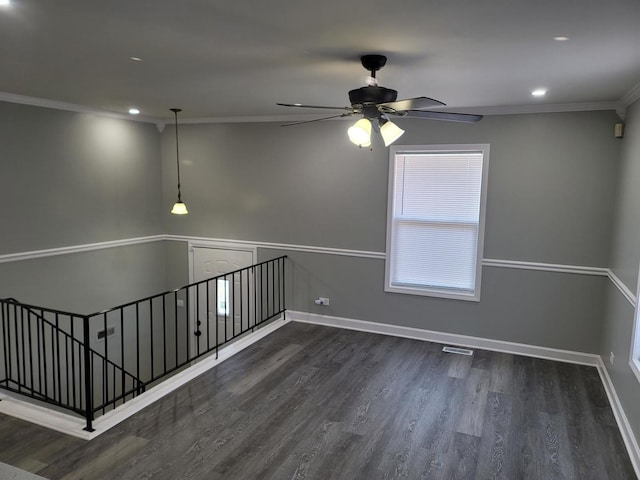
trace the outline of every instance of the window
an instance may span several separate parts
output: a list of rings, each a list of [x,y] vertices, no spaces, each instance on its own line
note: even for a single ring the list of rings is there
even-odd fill
[[[215,282],[217,283],[217,314],[220,316],[229,316],[229,280],[225,279],[219,279]]]
[[[484,216],[489,155],[489,145],[443,145],[439,146],[399,146],[391,148],[389,188],[385,291],[479,301],[484,227]]]

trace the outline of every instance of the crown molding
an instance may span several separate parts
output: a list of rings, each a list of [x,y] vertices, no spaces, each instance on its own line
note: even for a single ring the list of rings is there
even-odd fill
[[[632,88],[620,99],[619,103],[627,107],[634,103],[636,101],[640,99],[640,82]]]
[[[47,99],[14,94],[6,92],[0,92],[0,101],[5,102],[39,107],[79,113],[85,113],[105,117],[145,123],[157,123],[161,120],[146,116],[136,116],[103,110],[95,109],[76,104]]]
[[[225,123],[267,123],[284,122],[288,123],[315,120],[320,120],[324,118],[328,120],[352,120],[351,116],[344,117],[326,118],[331,115],[326,114],[309,114],[287,115],[242,116],[222,117],[190,118],[180,119],[179,124],[202,124]]]
[[[583,103],[549,104],[516,105],[514,106],[498,106],[494,107],[490,106],[467,108],[455,108],[451,109],[462,113],[472,113],[486,115],[504,115],[523,114],[546,113],[557,113],[568,112],[591,111],[616,110],[619,106],[619,102],[587,102]],[[449,109],[437,109],[445,111]]]
[[[492,106],[460,108],[456,107],[436,109],[440,111],[452,111],[485,115],[503,115],[592,111],[613,110],[624,115],[624,109],[640,97],[640,83],[617,102],[597,102],[554,104],[541,104],[506,106]],[[174,124],[171,120],[146,116],[135,116],[91,108],[76,104],[4,92],[0,92],[0,101],[81,113],[85,113],[124,120],[155,124],[160,132],[168,124]],[[180,118],[180,124],[251,123],[301,122],[326,118],[327,114],[312,114],[290,115],[235,116],[192,118]],[[352,120],[351,116],[345,117],[327,118],[327,120]]]
[[[431,109],[439,111],[452,111],[485,115],[501,115],[569,112],[588,111],[619,110],[619,102],[590,102],[588,103],[580,103],[531,105],[470,107],[462,108],[457,107],[437,108]],[[327,115],[308,114],[304,115],[289,115],[255,116],[218,117],[198,118],[188,118],[180,121],[181,124],[237,123],[246,123],[291,122],[315,120],[325,117]],[[326,120],[352,120],[351,116],[345,117],[330,118]],[[402,120],[402,116],[397,119]]]

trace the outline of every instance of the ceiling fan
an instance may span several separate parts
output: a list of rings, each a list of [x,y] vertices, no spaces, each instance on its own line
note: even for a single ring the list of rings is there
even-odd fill
[[[362,87],[349,91],[350,107],[340,107],[282,103],[276,105],[289,107],[310,108],[334,110],[343,110],[344,113],[318,119],[290,123],[282,126],[290,126],[335,118],[362,115],[361,119],[348,130],[349,139],[355,144],[361,147],[369,147],[371,143],[371,130],[373,125],[377,125],[386,147],[403,135],[404,131],[390,121],[390,116],[472,123],[483,119],[482,115],[467,114],[427,110],[429,108],[446,106],[443,102],[427,97],[419,97],[401,100],[397,100],[397,91],[389,88],[379,86],[376,77],[376,72],[384,66],[387,60],[386,56],[377,54],[363,55],[360,60],[364,68],[370,72],[367,86]]]

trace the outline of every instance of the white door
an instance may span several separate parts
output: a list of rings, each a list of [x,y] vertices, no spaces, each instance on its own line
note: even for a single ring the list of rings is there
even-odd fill
[[[254,252],[250,250],[237,250],[217,248],[194,247],[192,259],[193,283],[218,277],[217,279],[202,283],[191,291],[191,301],[194,306],[191,313],[192,356],[201,354],[245,330],[249,329],[255,320],[251,299],[253,294],[253,273],[248,270],[237,271],[254,264]]]

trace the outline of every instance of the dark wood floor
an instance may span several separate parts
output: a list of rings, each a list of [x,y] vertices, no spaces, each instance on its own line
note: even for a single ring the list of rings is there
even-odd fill
[[[292,323],[89,443],[6,417],[0,417],[0,461],[31,471],[50,479],[200,479],[204,480],[297,479],[388,479],[623,480],[636,478],[602,386],[595,368],[483,351],[469,357],[440,352],[442,345],[365,333]]]

